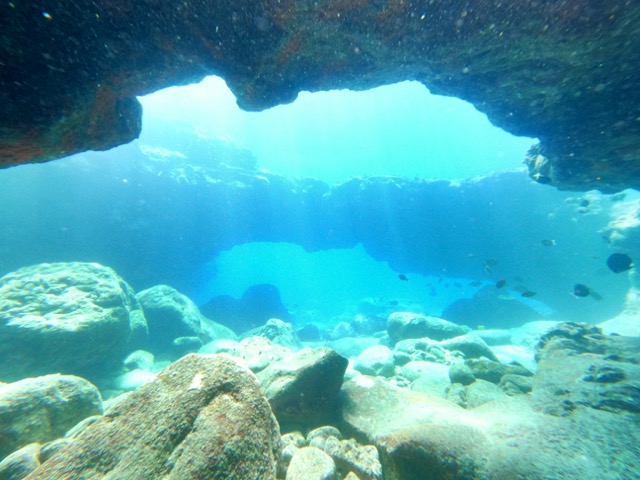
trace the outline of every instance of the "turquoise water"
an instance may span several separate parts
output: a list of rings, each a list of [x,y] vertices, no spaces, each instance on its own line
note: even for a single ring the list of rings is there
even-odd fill
[[[453,303],[482,294],[478,316],[490,316],[495,308],[518,312],[512,305],[524,305],[523,315],[514,314],[514,324],[542,317],[579,320],[609,318],[621,309],[630,280],[607,271],[605,260],[616,247],[607,242],[614,241],[632,254],[633,240],[625,240],[631,228],[611,229],[616,207],[626,204],[596,193],[580,194],[564,193],[528,180],[521,161],[534,139],[515,137],[493,126],[483,114],[461,100],[431,95],[421,84],[407,82],[363,92],[338,91],[301,94],[294,103],[259,112],[242,112],[222,80],[213,76],[196,85],[171,88],[142,98],[144,113],[141,139],[106,152],[85,153],[54,162],[0,171],[4,188],[0,195],[5,220],[0,255],[2,274],[38,262],[73,261],[98,262],[113,268],[138,291],[161,283],[173,286],[203,306],[210,298],[226,294],[239,299],[252,285],[273,284],[296,323],[331,324],[365,310],[383,316],[397,308],[440,316]],[[575,283],[587,284],[602,297],[577,300],[571,293]],[[299,182],[294,178],[315,177],[317,182]],[[505,289],[495,289],[495,283],[506,279]],[[532,298],[521,297],[526,290],[536,293]],[[353,177],[368,177],[368,181],[348,181]],[[555,240],[554,246],[544,246],[543,240]]]
[[[170,88],[142,98],[144,120],[140,143],[166,143],[166,124],[179,125],[199,136],[222,140],[251,151],[256,158],[258,167],[288,176],[313,177],[331,184],[356,176],[375,176],[394,175],[415,178],[457,179],[484,175],[497,171],[522,168],[522,160],[535,139],[514,136],[492,125],[485,115],[466,102],[453,98],[433,95],[418,82],[406,82],[365,91],[302,92],[294,103],[275,107],[261,112],[244,112],[237,107],[234,96],[221,78],[210,77],[196,85]],[[204,303],[212,296],[225,294],[239,298],[250,285],[265,283],[276,285],[286,306],[301,317],[310,310],[325,316],[355,313],[358,304],[402,301],[425,313],[438,314],[455,299],[470,297],[478,288],[468,287],[469,279],[450,279],[444,287],[437,277],[415,274],[409,282],[398,281],[398,273],[386,263],[372,259],[362,246],[310,253],[295,244],[255,242],[238,246],[223,252],[203,268],[202,284],[191,294],[198,303]],[[183,144],[167,145],[180,150]]]
[[[196,85],[171,88],[140,98],[144,108],[144,120],[141,141],[153,143],[162,138],[167,124],[157,124],[161,121],[184,124],[203,136],[222,139],[251,150],[262,168],[292,176],[314,177],[330,183],[356,176],[383,175],[446,179],[467,178],[507,169],[520,168],[526,152],[535,139],[514,136],[492,125],[484,114],[477,111],[471,104],[455,98],[432,95],[424,86],[416,82],[405,82],[360,92],[346,90],[314,93],[302,92],[293,104],[279,106],[260,112],[244,112],[236,106],[234,97],[221,78],[210,77]]]

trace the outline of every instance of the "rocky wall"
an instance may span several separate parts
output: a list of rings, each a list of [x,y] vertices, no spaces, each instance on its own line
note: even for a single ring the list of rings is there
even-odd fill
[[[51,160],[89,149],[104,150],[132,140],[140,133],[141,109],[135,97],[166,87],[196,82],[208,75],[222,75],[235,94],[242,109],[258,110],[293,101],[301,90],[364,89],[405,80],[418,80],[434,93],[465,99],[487,114],[493,123],[515,134],[539,138],[541,143],[526,159],[532,179],[566,189],[615,191],[640,185],[640,96],[637,86],[640,76],[640,7],[634,2],[579,0],[526,0],[515,2],[492,0],[399,0],[377,1],[347,0],[281,0],[165,2],[161,1],[81,0],[63,5],[49,0],[37,4],[18,0],[0,5],[0,166]]]

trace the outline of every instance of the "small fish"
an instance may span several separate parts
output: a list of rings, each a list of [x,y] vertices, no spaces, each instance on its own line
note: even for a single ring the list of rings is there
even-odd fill
[[[397,306],[399,303],[399,301],[397,300],[390,300],[389,303],[389,305],[393,306]]]
[[[607,267],[615,273],[620,273],[629,270],[634,266],[633,261],[629,255],[621,253],[614,253],[608,257],[607,262]]]
[[[484,325],[477,325],[476,329],[479,330],[486,330],[487,327]]]
[[[409,280],[407,276],[404,274],[398,274],[398,278],[403,281],[407,281]]]
[[[506,280],[504,279],[500,279],[502,280],[498,280],[495,285],[497,289],[501,289],[502,288],[506,285]]]
[[[591,292],[590,288],[583,284],[575,284],[574,287],[573,291],[573,295],[577,297],[585,297],[589,296]]]
[[[482,285],[482,282],[478,281],[473,281],[469,283],[469,286],[474,287],[478,287]]]
[[[544,246],[556,246],[556,241],[552,239],[543,239],[542,241],[541,239],[541,244]]]
[[[537,293],[529,290],[525,290],[525,291],[521,293],[521,296],[525,298],[530,298],[535,296],[536,294]]]

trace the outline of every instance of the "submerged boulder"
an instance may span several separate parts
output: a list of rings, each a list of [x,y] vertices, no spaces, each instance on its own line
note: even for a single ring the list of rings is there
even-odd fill
[[[242,339],[249,338],[253,336],[259,336],[269,339],[272,343],[283,346],[295,351],[302,349],[302,344],[292,324],[288,323],[276,318],[272,318],[267,321],[265,325],[244,333],[240,338]]]
[[[103,407],[101,396],[96,387],[89,382],[79,377],[58,374],[26,379],[17,382],[0,385],[0,459],[21,447],[34,442],[43,443],[61,437],[70,429],[81,421],[90,416],[102,414]]]
[[[330,348],[319,348],[315,349],[305,348],[294,354],[274,363],[257,373],[257,375],[274,412],[280,423],[285,428],[292,426],[314,427],[334,421],[338,414],[338,397],[348,363],[348,360]]]
[[[26,479],[33,480],[47,478],[125,478],[140,480],[150,480],[160,478],[182,480],[208,478],[224,478],[235,480],[276,478],[276,463],[280,456],[281,442],[278,425],[266,399],[252,374],[226,355],[202,355],[190,354],[166,368],[154,381],[145,385],[108,409],[104,416],[89,426],[66,448],[52,456]]]
[[[471,330],[468,327],[459,325],[444,319],[408,312],[394,312],[388,317],[387,324],[387,331],[393,343],[405,339],[419,338],[426,337],[433,340],[442,340],[455,337],[466,334]]]
[[[186,339],[192,339],[191,343],[195,352],[204,344],[217,339],[235,339],[236,335],[228,328],[210,320],[202,315],[195,303],[175,289],[166,285],[158,285],[139,292],[136,296],[145,314],[149,329],[149,350],[158,353],[166,353],[173,350],[177,356],[181,356],[180,345],[187,343]],[[201,343],[197,342],[198,338]]]
[[[579,409],[586,407],[596,410],[640,415],[640,337],[610,336],[604,335],[601,329],[591,325],[572,323],[563,323],[543,336],[536,349],[536,355],[539,362],[536,374],[533,378],[533,398],[535,407],[541,411],[554,415],[567,416]]]
[[[442,313],[442,317],[453,322],[463,322],[475,328],[479,326],[490,328],[505,329],[518,327],[527,322],[542,320],[543,316],[535,310],[492,286],[485,286],[475,292],[472,298],[460,298],[451,303]]]
[[[117,366],[128,350],[143,341],[147,334],[147,325],[142,311],[131,287],[111,269],[95,263],[73,263],[41,264],[20,269],[0,278],[0,380],[9,381],[50,373],[68,373],[93,378],[101,373]]]
[[[200,307],[203,314],[228,327],[238,334],[240,334],[263,325],[271,318],[277,318],[289,323],[293,319],[281,300],[279,290],[272,284],[258,284],[250,287],[245,291],[240,299],[233,298],[227,295],[216,296]]]

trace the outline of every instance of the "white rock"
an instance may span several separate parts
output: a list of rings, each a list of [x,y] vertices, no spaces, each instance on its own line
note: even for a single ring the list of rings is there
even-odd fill
[[[320,449],[313,447],[304,447],[295,451],[288,468],[286,476],[286,480],[335,480],[337,477],[336,466],[332,458]]]
[[[113,388],[117,390],[127,391],[131,391],[136,389],[142,385],[151,381],[156,377],[156,374],[147,370],[136,369],[128,372],[115,378],[113,382]]]
[[[388,347],[381,345],[375,345],[364,350],[358,357],[354,366],[354,368],[362,373],[367,375],[389,377],[393,376],[395,372],[395,365],[393,353]]]

